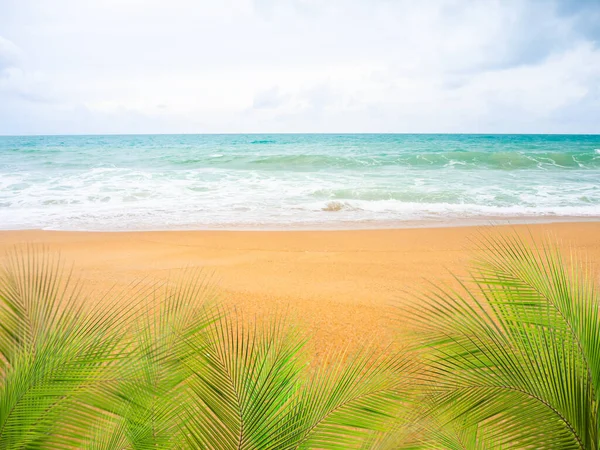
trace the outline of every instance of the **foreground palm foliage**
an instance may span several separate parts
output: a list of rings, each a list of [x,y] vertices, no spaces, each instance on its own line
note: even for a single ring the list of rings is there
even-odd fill
[[[276,322],[253,326],[210,307],[206,300],[210,294],[195,275],[189,273],[185,282],[157,287],[140,284],[124,297],[88,303],[63,271],[60,262],[37,249],[9,254],[0,276],[0,449],[46,448],[153,449],[187,448],[250,449],[360,448],[377,432],[383,432],[396,415],[403,401],[403,373],[408,365],[404,357],[364,351],[356,355],[331,355],[329,363],[313,369],[303,348],[304,338]]]
[[[515,237],[483,240],[480,260],[474,267],[471,283],[461,293],[437,291],[423,300],[416,312],[423,334],[423,342],[426,350],[425,401],[429,406],[423,426],[423,446],[427,448],[470,449],[498,448],[599,449],[600,341],[599,299],[588,269],[575,260],[565,262],[554,247],[547,245],[537,248]]]
[[[189,273],[179,282],[155,286],[140,282],[121,296],[88,302],[58,261],[39,249],[10,253],[0,274],[0,449],[51,448],[118,449],[399,449],[599,449],[600,332],[599,301],[589,269],[574,260],[564,261],[553,246],[534,247],[516,237],[482,241],[480,261],[474,265],[471,279],[458,291],[436,290],[411,310],[419,328],[417,357],[364,350],[354,354],[336,353],[313,368],[302,335],[277,320],[258,324],[223,312],[211,301],[213,295],[198,273]]]

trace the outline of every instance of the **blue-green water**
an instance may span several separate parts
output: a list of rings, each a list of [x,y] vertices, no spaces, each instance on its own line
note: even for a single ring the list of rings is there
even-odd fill
[[[600,216],[600,136],[561,135],[180,135],[0,137],[0,229],[31,228],[112,230],[133,229],[242,228],[379,226],[501,218],[526,219],[563,216],[587,218]]]

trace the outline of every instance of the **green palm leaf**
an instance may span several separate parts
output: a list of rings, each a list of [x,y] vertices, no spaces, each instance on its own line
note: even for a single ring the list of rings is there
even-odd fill
[[[599,335],[598,299],[591,279],[575,260],[567,266],[556,249],[547,245],[537,250],[516,237],[483,240],[481,258],[475,266],[473,274],[473,287],[465,288],[465,293],[437,292],[431,294],[415,312],[422,330],[428,333],[424,340],[431,351],[426,378],[432,384],[438,414],[448,417],[454,428],[458,422],[466,429],[476,429],[480,440],[495,442],[494,447],[527,448],[598,448],[598,419]]]
[[[146,449],[163,449],[178,448],[183,440],[181,422],[185,405],[189,402],[187,383],[190,373],[180,359],[188,348],[182,342],[201,332],[216,319],[209,305],[213,295],[199,271],[184,274],[183,281],[153,290],[151,298],[145,298],[143,302],[144,308],[134,324],[131,339],[131,351],[126,360],[122,360],[118,372],[119,382],[105,387],[104,396],[111,399],[111,412],[115,415],[114,436],[109,439],[104,435],[98,434],[90,447],[110,449],[114,448],[120,432],[127,438],[118,448]]]
[[[365,351],[349,358],[346,362],[343,354],[333,354],[331,366],[324,365],[309,380],[307,388],[303,390],[300,408],[304,413],[302,417],[304,422],[300,435],[300,444],[294,447],[305,449],[316,448],[331,449],[358,448],[376,432],[387,432],[393,422],[397,422],[398,416],[404,405],[408,388],[404,379],[411,366],[410,361],[402,354],[383,355]]]
[[[274,321],[270,324],[248,328],[239,320],[225,318],[217,323],[206,336],[187,341],[192,353],[186,357],[185,362],[194,376],[188,381],[194,403],[188,410],[189,420],[187,424],[192,447],[221,449],[252,448],[276,448],[284,443],[289,432],[286,428],[287,409],[293,402],[304,361],[299,354],[305,341],[296,335],[287,334],[279,322]]]
[[[316,370],[311,369],[303,349],[304,340],[296,333],[289,332],[280,321],[274,321],[267,325],[248,329],[239,320],[225,319],[214,327],[206,345],[189,343],[196,353],[186,361],[194,375],[189,384],[194,396],[194,403],[188,415],[189,446],[196,448],[227,449],[300,449],[317,448],[330,449],[359,448],[373,431],[384,430],[398,412],[401,401],[401,370],[407,366],[406,360],[398,355],[376,357],[373,353],[361,354],[344,363],[342,354],[333,356],[331,363]]]
[[[343,352],[333,355],[322,366],[311,367],[302,336],[277,319],[256,326],[206,307],[210,294],[201,276],[187,273],[183,281],[158,287],[143,282],[110,301],[86,302],[77,285],[72,283],[59,260],[42,249],[31,248],[9,254],[0,277],[0,448],[178,449],[183,448],[238,449],[329,449],[366,448],[398,422],[399,413],[404,407],[406,387],[404,375],[411,367],[405,355],[364,351],[352,357]]]
[[[122,338],[130,308],[118,308],[106,304],[101,308],[90,307],[80,298],[78,288],[64,271],[60,260],[39,249],[30,248],[25,250],[17,249],[8,255],[0,276],[0,410],[0,448],[71,448],[80,446],[88,434],[91,423],[106,420],[98,407],[103,402],[94,395],[94,388],[106,380],[110,366],[123,355]]]

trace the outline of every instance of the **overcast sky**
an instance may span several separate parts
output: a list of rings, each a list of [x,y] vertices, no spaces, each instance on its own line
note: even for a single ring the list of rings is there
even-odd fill
[[[127,0],[0,0],[0,134],[174,133],[265,132],[403,132],[600,133],[600,0],[501,0]]]

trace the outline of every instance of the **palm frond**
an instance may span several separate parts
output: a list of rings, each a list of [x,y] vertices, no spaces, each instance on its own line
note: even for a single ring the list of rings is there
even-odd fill
[[[485,239],[481,247],[483,255],[473,269],[473,286],[464,286],[464,292],[435,292],[428,296],[415,311],[426,344],[431,350],[426,377],[434,387],[436,405],[443,415],[461,423],[465,429],[477,427],[480,438],[513,448],[598,448],[598,347],[600,343],[598,308],[598,298],[591,280],[576,261],[572,261],[569,269],[556,249],[548,245],[538,248],[532,247],[517,237]]]
[[[91,422],[103,420],[101,412],[94,407],[92,387],[101,383],[109,372],[107,368],[122,355],[123,349],[121,345],[130,308],[112,306],[93,307],[80,299],[77,285],[73,283],[58,258],[41,249],[16,249],[7,256],[0,277],[0,358],[2,365],[0,376],[0,448],[27,448],[32,447],[59,448],[80,446],[88,432]]]
[[[328,449],[359,448],[372,433],[386,430],[401,407],[402,370],[408,366],[407,360],[399,355],[377,355],[368,351],[344,361],[346,354],[331,355],[331,363],[315,370],[311,368],[303,348],[304,340],[298,333],[290,332],[282,320],[275,320],[264,326],[247,327],[243,321],[227,318],[214,328],[207,341],[200,345],[190,342],[196,353],[187,362],[194,375],[189,385],[194,394],[195,402],[189,410],[187,423],[191,447],[218,449],[298,449],[319,448]]]
[[[364,351],[347,358],[343,353],[331,355],[331,365],[323,364],[309,380],[307,388],[303,390],[299,407],[303,412],[302,419],[304,423],[300,430],[300,445],[294,448],[308,449],[313,448],[334,449],[359,448],[377,432],[387,432],[393,423],[397,423],[405,404],[409,387],[406,383],[406,375],[411,371],[411,363],[404,353],[396,353],[383,354],[370,351]]]
[[[200,273],[185,273],[183,281],[156,286],[143,283],[120,296],[113,296],[100,302],[86,302],[77,284],[73,284],[59,259],[42,249],[31,248],[11,253],[0,276],[0,448],[176,449],[181,448],[240,449],[331,449],[364,448],[399,422],[407,388],[404,375],[412,366],[404,354],[365,351],[351,356],[344,352],[333,354],[321,367],[311,368],[304,337],[279,318],[258,325],[205,306],[211,296]]]
[[[288,334],[280,321],[259,325],[249,326],[239,319],[226,317],[215,324],[207,335],[188,339],[187,344],[193,353],[186,355],[185,362],[194,375],[188,382],[195,403],[188,410],[187,426],[192,447],[220,449],[253,448],[279,448],[278,445],[285,445],[286,435],[291,431],[285,428],[290,406],[294,400],[304,362],[300,353],[305,341],[296,334]]]
[[[151,291],[150,296],[143,292],[142,307],[133,323],[128,358],[121,361],[116,372],[117,382],[105,385],[103,391],[104,398],[110,399],[110,411],[114,417],[114,437],[108,439],[101,435],[89,445],[96,449],[112,449],[120,431],[125,438],[126,444],[121,448],[144,449],[164,449],[177,448],[183,439],[181,422],[185,405],[189,402],[187,384],[190,374],[181,359],[187,350],[184,341],[202,333],[205,328],[218,319],[212,307],[214,295],[201,271],[185,271],[180,280],[165,285]]]

